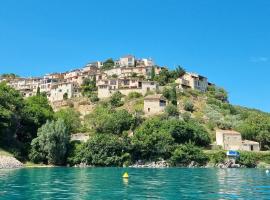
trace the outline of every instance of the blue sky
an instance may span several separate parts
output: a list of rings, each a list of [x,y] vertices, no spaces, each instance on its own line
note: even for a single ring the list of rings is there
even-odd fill
[[[208,77],[210,81],[228,89],[231,103],[260,109],[270,112],[270,97],[268,76],[270,72],[270,1],[266,0],[190,0],[186,1],[180,0],[86,0],[48,0],[44,1],[38,0],[0,0],[0,73],[14,72],[22,76],[36,76],[51,72],[65,71],[82,66],[90,61],[101,60],[111,57],[116,58],[126,54],[133,54],[139,57],[152,57],[159,65],[166,65],[171,68],[178,64],[183,66],[189,71],[197,72]]]

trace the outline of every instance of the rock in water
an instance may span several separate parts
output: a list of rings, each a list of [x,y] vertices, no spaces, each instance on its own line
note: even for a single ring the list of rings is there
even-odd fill
[[[0,169],[6,169],[19,168],[23,167],[23,164],[19,161],[13,157],[7,156],[0,156]]]

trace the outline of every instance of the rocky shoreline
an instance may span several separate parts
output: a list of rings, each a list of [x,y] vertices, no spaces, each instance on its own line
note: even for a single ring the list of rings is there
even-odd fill
[[[135,164],[128,166],[131,168],[166,168],[170,167],[169,163],[163,160],[160,161],[148,162],[137,161]]]
[[[197,162],[192,161],[191,163],[187,165],[179,166],[177,167],[195,168],[219,168],[223,169],[232,168],[245,168],[245,166],[240,166],[242,165],[237,164],[232,160],[227,160],[227,161],[223,163],[213,164],[207,163],[209,164],[201,166],[196,163]],[[144,162],[139,160],[135,164],[128,166],[131,168],[167,168],[172,167],[168,162],[164,160],[158,161],[148,162]]]
[[[0,156],[0,169],[9,169],[22,168],[24,166],[23,163],[22,163],[15,158],[10,156]]]
[[[176,166],[178,167],[193,168],[219,168],[223,169],[232,168],[245,168],[245,166],[240,166],[242,165],[236,164],[231,160],[227,160],[226,162],[222,163],[213,164],[209,163],[206,165],[201,166],[196,164],[196,162],[191,162],[190,164],[181,166]],[[147,162],[139,160],[135,163],[129,166],[125,166],[123,167],[136,168],[154,168],[152,169],[159,168],[169,168],[173,167],[168,162],[164,160],[156,161],[147,161]],[[13,157],[7,156],[0,156],[0,169],[11,169],[20,168],[24,167],[23,163],[22,163]],[[81,163],[73,166],[71,167],[80,168],[85,168],[94,167],[96,166],[88,165],[85,163]],[[38,167],[56,167],[56,166],[45,165],[45,166],[44,166],[43,165]],[[33,166],[36,167],[38,166]],[[66,166],[69,167],[71,166]]]

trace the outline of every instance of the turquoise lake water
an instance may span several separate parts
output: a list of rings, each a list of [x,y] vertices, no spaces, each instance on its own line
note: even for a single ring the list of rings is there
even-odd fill
[[[18,199],[22,199],[26,200],[31,199],[87,199],[270,199],[270,177],[265,172],[265,170],[257,169],[191,169],[181,168],[159,169],[101,168],[87,168],[83,169],[75,168],[35,168],[31,169],[0,170],[0,199],[5,199],[9,200]],[[130,178],[127,180],[122,179],[122,175],[126,170],[129,174]]]

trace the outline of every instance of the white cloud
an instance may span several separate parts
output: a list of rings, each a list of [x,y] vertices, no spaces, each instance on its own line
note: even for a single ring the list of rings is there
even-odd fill
[[[250,60],[252,62],[258,63],[259,62],[267,62],[269,59],[266,57],[251,57]]]

